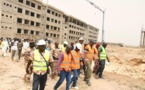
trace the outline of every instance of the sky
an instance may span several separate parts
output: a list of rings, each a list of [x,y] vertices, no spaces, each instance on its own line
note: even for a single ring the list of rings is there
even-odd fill
[[[105,36],[105,42],[124,43],[125,45],[138,46],[139,46],[140,42],[140,36],[141,30],[145,24],[145,4],[144,6],[145,0],[89,0],[91,1],[101,8],[103,10],[105,10],[105,20],[104,24]],[[99,39],[97,40],[101,41],[102,33],[102,18],[103,14],[97,9],[91,5],[85,0],[48,0],[48,4],[53,6],[64,12],[69,15],[73,16],[85,22],[98,28],[99,30]],[[44,3],[47,3],[47,0],[43,0]]]

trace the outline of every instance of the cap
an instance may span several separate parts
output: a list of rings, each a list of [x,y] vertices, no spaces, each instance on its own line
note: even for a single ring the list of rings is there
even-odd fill
[[[77,47],[80,51],[82,49],[82,45],[79,43],[78,42],[75,46],[75,50],[76,48]]]
[[[37,45],[46,45],[46,42],[42,39],[43,40],[39,40],[37,43]]]
[[[82,37],[80,37],[79,40],[84,40],[84,38]]]
[[[3,40],[6,40],[6,38],[3,38]]]
[[[101,44],[102,43],[97,43],[96,46],[97,50]]]
[[[67,45],[68,45],[68,42],[66,41],[62,42]]]
[[[95,41],[93,40],[91,40],[89,41],[95,44]]]

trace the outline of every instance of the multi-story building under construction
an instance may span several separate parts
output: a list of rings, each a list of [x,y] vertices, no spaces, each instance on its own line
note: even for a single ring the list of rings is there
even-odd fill
[[[39,0],[0,0],[0,24],[0,37],[4,37],[13,38],[17,37],[18,38],[25,39],[29,38],[30,39],[34,39],[49,38],[50,40],[62,42],[65,40],[66,40],[69,42],[73,42],[77,41],[80,37],[84,37],[84,38],[86,42],[90,39],[97,41],[98,37],[98,32],[100,31],[96,28],[90,25],[89,25],[82,21],[72,16],[70,16],[66,14],[62,11],[54,7],[43,3]]]

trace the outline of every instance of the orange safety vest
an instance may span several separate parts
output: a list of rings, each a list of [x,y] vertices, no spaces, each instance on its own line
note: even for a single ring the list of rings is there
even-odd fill
[[[94,60],[92,59],[96,56],[94,55],[98,53],[98,52],[96,48],[94,47],[91,48],[90,45],[88,45],[84,48],[89,50],[88,51],[88,52],[85,53],[85,59]]]
[[[72,66],[71,64],[72,69],[80,69],[80,59],[81,57],[80,52],[77,52],[74,50],[71,51],[72,59]]]
[[[60,65],[60,70],[71,71],[71,61],[72,57],[70,53],[69,55],[65,52],[63,52],[63,60],[61,64]]]

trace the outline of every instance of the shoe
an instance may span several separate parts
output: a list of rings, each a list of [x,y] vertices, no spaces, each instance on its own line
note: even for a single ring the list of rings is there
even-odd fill
[[[99,76],[99,78],[104,79],[106,79],[102,76]]]
[[[71,88],[73,89],[79,90],[79,87],[76,86],[74,87]]]
[[[85,77],[83,81],[87,81]]]
[[[95,78],[98,79],[98,75],[95,75]]]
[[[91,86],[91,82],[89,81],[87,81],[88,86]]]

